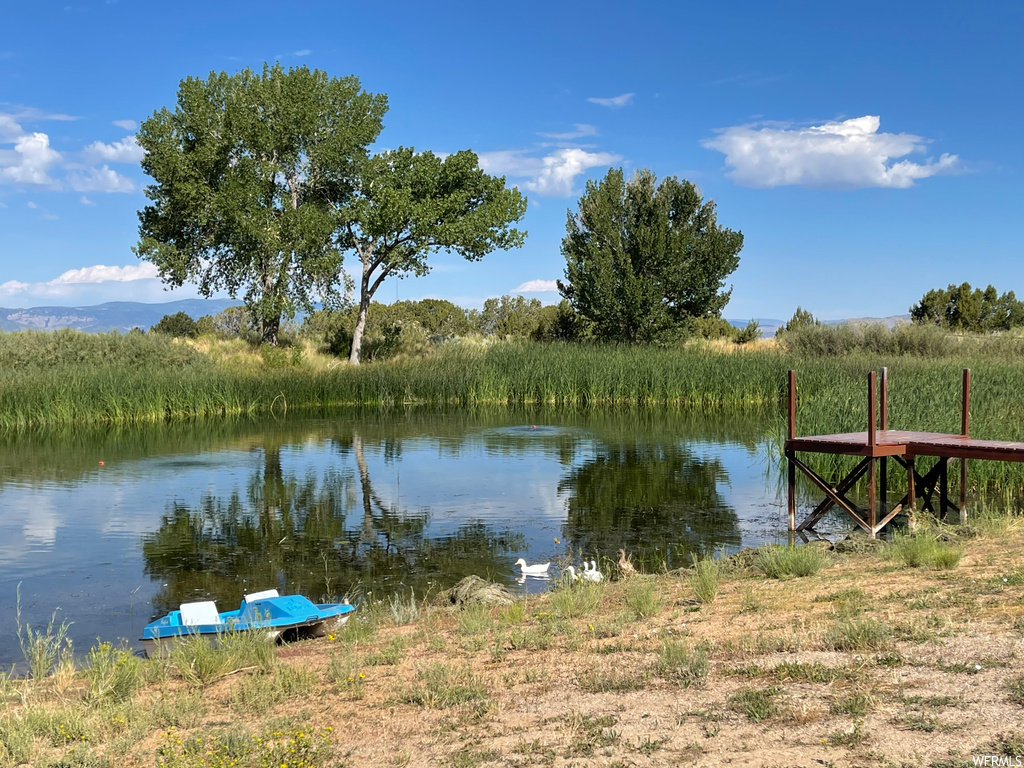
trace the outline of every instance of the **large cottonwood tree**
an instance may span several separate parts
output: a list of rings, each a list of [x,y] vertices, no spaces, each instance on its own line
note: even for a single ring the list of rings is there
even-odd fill
[[[174,287],[194,282],[205,297],[222,290],[242,296],[265,342],[276,343],[281,319],[312,308],[315,299],[330,304],[343,298],[342,248],[336,238],[358,169],[367,157],[367,146],[377,138],[387,106],[387,96],[365,92],[356,77],[331,78],[323,71],[299,67],[286,71],[278,63],[257,73],[248,69],[233,75],[212,73],[205,80],[191,77],[180,82],[175,109],[160,109],[142,124],[137,138],[146,153],[141,165],[154,181],[145,191],[151,203],[141,210],[137,256],[156,265],[164,282]]]
[[[479,167],[477,155],[467,150],[443,157],[402,147],[374,155],[362,164],[353,194],[338,202],[336,209],[343,221],[338,242],[356,252],[362,269],[356,279],[359,290],[359,302],[349,361],[358,365],[367,314],[373,295],[387,277],[420,276],[429,273],[428,255],[441,249],[453,252],[472,262],[495,250],[522,246],[526,233],[510,227],[525,215],[527,201],[516,188],[506,188],[504,177],[489,176]]]
[[[595,337],[620,342],[652,342],[685,328],[690,319],[719,316],[732,290],[723,290],[726,277],[736,270],[743,241],[742,233],[718,226],[714,201],[705,200],[693,183],[667,176],[659,185],[650,170],[639,171],[628,181],[620,169],[611,169],[601,182],[589,182],[575,214],[570,211],[561,250],[566,260],[565,281],[558,281],[559,291],[592,326]]]

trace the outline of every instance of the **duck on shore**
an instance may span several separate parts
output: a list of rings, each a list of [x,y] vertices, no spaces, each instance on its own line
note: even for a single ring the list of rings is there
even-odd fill
[[[631,556],[627,556],[624,549],[618,549],[619,559],[617,564],[621,574],[624,577],[638,574],[631,561]]]

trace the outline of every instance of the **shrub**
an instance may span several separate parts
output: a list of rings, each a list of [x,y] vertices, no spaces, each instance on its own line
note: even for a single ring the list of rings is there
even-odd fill
[[[762,334],[759,323],[756,319],[751,319],[744,328],[739,330],[734,339],[735,343],[741,345],[760,339]]]
[[[48,676],[53,669],[67,661],[73,662],[73,651],[70,638],[67,637],[70,623],[66,621],[55,627],[57,610],[54,611],[45,630],[34,629],[28,624],[23,625],[21,621],[20,582],[16,591],[16,627],[20,647],[32,678],[39,679]]]
[[[592,612],[600,606],[604,590],[602,583],[593,583],[581,580],[574,583],[566,583],[560,586],[551,593],[550,604],[557,615],[566,618],[579,618]]]
[[[157,333],[177,338],[196,338],[198,334],[198,323],[190,316],[184,312],[176,312],[178,313],[165,315],[162,319],[152,326],[151,331]]]
[[[86,676],[88,681],[87,698],[91,701],[108,700],[118,702],[129,700],[141,684],[141,662],[127,647],[115,648],[108,642],[102,642],[90,649],[87,658]]]

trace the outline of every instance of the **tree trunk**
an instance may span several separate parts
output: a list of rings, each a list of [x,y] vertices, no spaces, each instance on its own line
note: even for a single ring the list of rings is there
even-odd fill
[[[364,275],[360,293],[360,304],[355,327],[353,333],[352,343],[349,360],[349,363],[353,365],[359,365],[360,361],[361,347],[367,319],[368,309],[370,302],[370,296],[368,290],[368,276]]]
[[[275,346],[278,344],[278,335],[280,327],[280,315],[272,318],[264,318],[262,321],[262,342]]]

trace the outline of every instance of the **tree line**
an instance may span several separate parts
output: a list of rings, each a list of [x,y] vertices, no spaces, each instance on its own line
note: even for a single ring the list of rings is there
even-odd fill
[[[372,300],[385,279],[428,274],[430,254],[444,250],[475,262],[494,251],[521,247],[527,233],[514,227],[525,215],[527,199],[502,177],[487,175],[470,149],[443,156],[406,147],[371,154],[370,145],[378,139],[388,106],[387,95],[365,92],[356,76],[337,78],[303,67],[286,70],[279,63],[230,75],[224,72],[181,80],[174,109],[157,109],[142,125],[136,139],[145,151],[142,168],[154,181],[144,190],[149,202],[139,214],[138,257],[153,263],[167,285],[195,284],[207,298],[220,290],[244,300],[250,328],[264,342],[277,345],[283,324],[303,313],[333,339],[331,348],[358,364],[365,336],[379,315],[381,327],[406,322],[401,309],[384,310]],[[569,211],[561,251],[566,263],[564,280],[557,283],[564,302],[553,308],[517,297],[490,298],[478,315],[448,309],[453,324],[465,323],[488,335],[595,339],[631,343],[661,343],[689,335],[730,335],[720,313],[731,295],[724,282],[738,266],[743,234],[718,225],[716,207],[689,181],[668,177],[659,182],[649,169],[627,178],[621,169],[610,169],[600,182],[589,181],[576,212]],[[437,317],[416,315],[415,322],[429,333]],[[754,326],[746,328],[744,340],[759,335]],[[356,268],[349,271],[344,258],[353,256]]]

